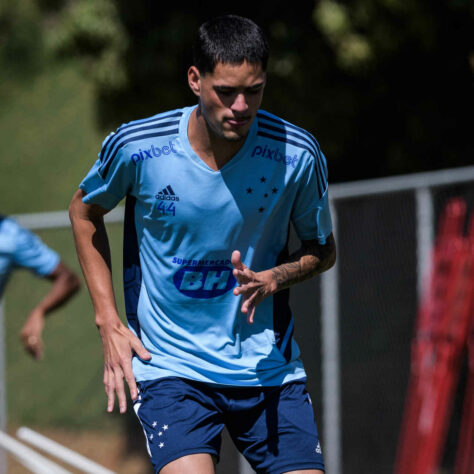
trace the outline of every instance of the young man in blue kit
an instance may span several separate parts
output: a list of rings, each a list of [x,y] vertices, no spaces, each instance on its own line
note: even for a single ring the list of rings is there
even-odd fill
[[[328,203],[326,162],[316,140],[308,132],[259,109],[266,80],[268,45],[259,27],[247,19],[230,15],[208,21],[200,27],[195,47],[194,64],[188,71],[188,84],[198,99],[198,104],[125,124],[105,140],[99,157],[72,200],[70,212],[79,257],[91,295],[104,351],[104,382],[108,399],[108,411],[112,411],[116,394],[121,413],[126,412],[125,379],[147,439],[147,446],[155,471],[165,474],[213,474],[214,463],[219,454],[221,430],[226,426],[235,444],[258,473],[322,473],[324,465],[311,403],[305,388],[305,374],[293,336],[293,316],[288,304],[290,286],[331,268],[336,258]],[[124,287],[129,330],[119,320],[111,280],[110,255],[102,216],[120,202],[126,196],[124,232]],[[287,245],[290,221],[302,242],[301,250],[288,256]]]

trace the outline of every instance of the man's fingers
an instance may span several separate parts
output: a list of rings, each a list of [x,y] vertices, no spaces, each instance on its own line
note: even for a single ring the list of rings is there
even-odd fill
[[[253,305],[250,310],[248,314],[247,319],[248,324],[253,324],[254,322],[254,317],[256,308],[255,305]]]
[[[151,354],[147,351],[138,338],[134,338],[136,339],[132,342],[132,348],[139,358],[143,360],[149,360],[152,358]]]
[[[253,292],[249,297],[245,298],[242,304],[241,308],[241,312],[247,315],[247,322],[253,325],[256,308],[260,300],[261,292],[257,291]]]
[[[241,308],[242,313],[248,313],[252,306],[255,306],[255,301],[258,295],[258,291],[256,291],[253,293],[243,301]]]
[[[43,358],[43,346],[40,341],[40,343],[39,343],[33,347],[31,352],[35,359],[38,360],[42,360]]]
[[[231,258],[231,262],[235,269],[236,268],[238,270],[242,270],[245,268],[246,268],[243,264],[241,260],[241,256],[240,251],[236,250],[235,249],[232,253]]]
[[[258,292],[259,287],[260,289],[260,284],[257,282],[251,281],[247,281],[249,282],[243,283],[239,286],[234,288],[233,293],[237,296],[241,294],[245,296],[245,295],[249,295],[249,297],[255,293],[256,292]]]
[[[138,394],[135,378],[132,370],[131,365],[123,368],[124,375],[129,388],[131,398],[134,400],[137,398]]]
[[[115,383],[113,374],[111,370],[106,368],[104,372],[104,384],[105,390],[107,397],[107,412],[111,413],[113,411],[115,402]]]
[[[24,346],[25,350],[37,360],[41,360],[43,355],[43,343],[40,337],[32,335],[28,336],[29,335],[21,335],[21,339]]]
[[[233,274],[236,279],[240,285],[243,284],[253,281],[254,281],[254,276],[252,272],[247,268],[244,270],[239,270],[235,269],[233,270]]]
[[[119,410],[121,414],[126,413],[126,397],[124,384],[123,379],[123,373],[121,368],[117,367],[114,371],[115,390],[117,397],[119,406]]]

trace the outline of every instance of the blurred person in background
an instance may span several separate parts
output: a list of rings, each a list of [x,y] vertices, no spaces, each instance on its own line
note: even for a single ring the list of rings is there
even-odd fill
[[[30,312],[20,332],[20,339],[26,351],[38,360],[42,359],[44,348],[42,333],[45,323],[46,316],[71,298],[80,289],[80,281],[77,275],[61,262],[60,257],[56,252],[44,244],[39,237],[28,230],[20,226],[14,219],[0,215],[0,299],[1,299],[11,272],[19,268],[25,268],[30,270],[40,277],[48,279],[52,282],[52,286],[46,294]]]
[[[188,70],[188,83],[199,104],[128,123],[106,138],[98,159],[71,200],[70,214],[78,255],[92,299],[105,359],[104,382],[110,413],[117,395],[120,413],[126,412],[125,378],[146,436],[148,450],[155,472],[166,474],[213,474],[220,447],[220,434],[225,425],[238,449],[259,473],[323,473],[324,465],[312,404],[306,389],[306,376],[293,335],[294,321],[288,304],[289,287],[329,269],[335,263],[335,247],[328,202],[327,166],[316,139],[306,131],[260,109],[266,78],[268,44],[260,28],[250,20],[231,15],[208,21],[200,27],[194,49],[194,64]],[[119,318],[112,285],[110,254],[103,216],[118,204],[126,196],[124,231],[124,287],[128,329]],[[287,247],[290,221],[301,240],[301,249],[290,256]]]

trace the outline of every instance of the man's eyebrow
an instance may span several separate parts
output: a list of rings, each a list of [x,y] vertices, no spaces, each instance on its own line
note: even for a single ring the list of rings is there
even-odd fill
[[[263,81],[261,82],[256,84],[248,87],[247,89],[257,89],[262,87],[263,85],[264,87],[265,81]]]
[[[236,87],[224,85],[215,85],[212,87],[216,90],[223,90],[230,91],[235,90],[238,88]],[[258,89],[264,86],[265,82],[266,81],[263,81],[261,82],[245,88],[247,90]]]

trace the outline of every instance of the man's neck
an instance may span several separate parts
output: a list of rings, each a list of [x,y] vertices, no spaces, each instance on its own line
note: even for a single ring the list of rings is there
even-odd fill
[[[189,119],[187,132],[190,145],[196,154],[212,169],[217,171],[230,161],[234,155],[238,152],[245,142],[245,137],[240,140],[236,141],[227,140],[217,135],[209,126],[197,107],[191,114]]]

